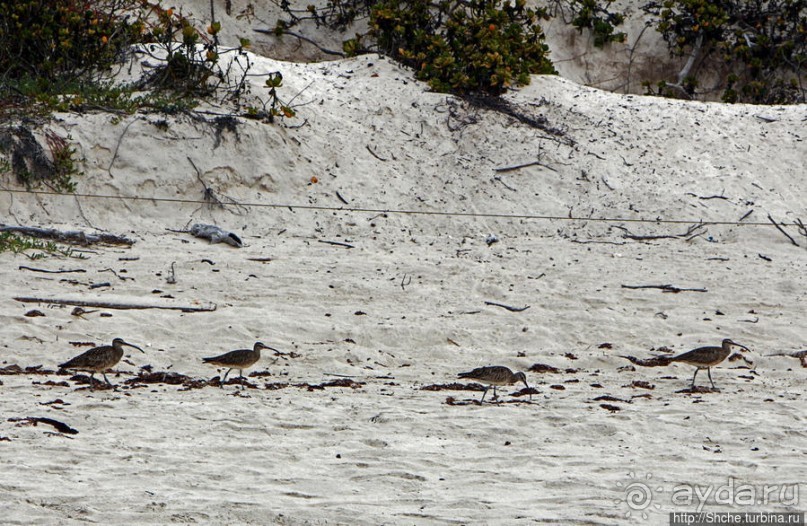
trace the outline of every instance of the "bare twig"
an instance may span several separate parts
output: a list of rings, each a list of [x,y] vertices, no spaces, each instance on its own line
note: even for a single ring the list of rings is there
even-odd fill
[[[485,301],[484,303],[487,305],[500,307],[512,312],[521,312],[526,310],[530,308],[530,306],[520,307],[514,307],[507,305],[495,302]]]
[[[99,272],[110,272],[112,273],[118,278],[122,281],[126,281],[127,279],[132,280],[134,280],[134,278],[126,277],[118,275],[114,270],[110,268],[106,268],[106,269],[99,270]]]
[[[373,151],[369,145],[366,145],[366,149],[377,159],[383,162],[386,162],[388,159],[383,158],[378,155]]]
[[[355,248],[354,246],[347,243],[333,241],[325,240],[318,240],[318,242],[332,245],[345,247],[350,249]]]
[[[707,289],[699,288],[681,288],[673,286],[668,284],[662,285],[628,285],[622,284],[620,287],[630,289],[642,289],[653,288],[660,289],[664,292],[678,293],[683,291],[704,292],[708,292]]]
[[[78,300],[68,299],[27,297],[13,297],[14,300],[25,303],[43,303],[50,304],[71,305],[85,307],[92,307],[129,310],[154,309],[173,310],[179,310],[183,312],[210,312],[216,310],[216,305],[211,303],[204,305],[195,306],[181,305],[162,305],[146,304],[128,303],[109,301]]]
[[[784,235],[788,238],[793,245],[798,247],[799,245],[777,222],[772,218],[770,214],[768,214],[767,217],[772,224]]]
[[[349,202],[341,195],[339,191],[337,191],[335,192],[338,199],[345,204],[349,204]]]
[[[36,272],[49,273],[83,273],[87,271],[83,269],[59,270],[49,270],[36,268],[25,266],[19,266],[18,268],[21,270],[28,270]]]
[[[532,166],[538,165],[553,171],[557,172],[557,170],[552,167],[545,164],[539,161],[534,161],[526,163],[506,167],[498,168],[494,168],[494,171],[498,173],[503,173],[513,171]]]

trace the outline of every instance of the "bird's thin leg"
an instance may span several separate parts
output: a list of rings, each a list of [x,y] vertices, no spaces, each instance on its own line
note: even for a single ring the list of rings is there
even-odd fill
[[[223,388],[223,386],[226,380],[226,378],[229,373],[232,369],[230,368],[225,374],[223,379],[221,380],[220,384],[220,388]]]
[[[691,385],[691,388],[694,388],[695,386],[695,379],[700,368],[696,368],[695,375],[694,373]]]
[[[488,389],[489,389],[489,386],[486,386],[483,392],[483,395],[480,401],[480,404],[483,403],[484,399]]]
[[[239,369],[239,375],[241,379],[242,390],[246,390],[244,389],[246,388],[244,383],[245,381],[245,379],[243,375],[243,370],[241,369]]]
[[[110,381],[108,379],[105,374],[106,373],[102,371],[102,376],[103,374],[104,379],[109,386],[112,387],[112,385]]]
[[[710,373],[710,368],[707,368],[707,371],[709,379],[711,383],[713,389],[715,389],[715,386]]]
[[[497,387],[495,384],[493,387],[494,392],[492,400],[497,400],[498,398],[497,391]]]
[[[92,392],[94,389],[94,372],[91,372],[90,381],[90,388]]]

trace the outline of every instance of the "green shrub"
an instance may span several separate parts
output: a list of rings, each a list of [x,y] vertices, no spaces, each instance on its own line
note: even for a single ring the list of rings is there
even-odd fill
[[[616,31],[616,27],[624,23],[624,16],[620,13],[614,13],[609,10],[611,3],[615,0],[569,0],[569,5],[574,16],[570,23],[581,32],[586,28],[592,32],[595,47],[601,48],[607,44],[615,42],[620,43],[625,41],[626,33]]]
[[[423,0],[330,0],[325,10],[308,7],[308,18],[335,29],[343,28],[359,16],[369,16],[369,30],[344,43],[344,51],[350,55],[364,52],[377,51],[413,68],[418,79],[428,82],[434,90],[443,92],[500,94],[510,86],[528,84],[530,74],[555,73],[539,22],[548,18],[546,10],[527,7],[525,0],[441,0],[434,2]],[[288,20],[278,22],[276,33],[283,34],[306,17],[287,7]]]
[[[759,0],[753,1],[731,0],[665,0],[648,3],[643,9],[654,17],[654,24],[667,43],[673,55],[690,57],[677,83],[666,83],[661,94],[671,94],[676,90],[693,94],[703,70],[697,67],[711,57],[724,63],[727,71],[719,81],[723,100],[727,102],[747,102],[769,104],[807,102],[807,86],[803,83],[807,63],[807,0]]]

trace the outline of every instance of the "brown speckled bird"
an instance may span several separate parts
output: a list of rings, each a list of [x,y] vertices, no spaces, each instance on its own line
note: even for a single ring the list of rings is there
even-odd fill
[[[203,358],[203,362],[212,365],[222,367],[227,367],[228,369],[220,383],[220,387],[223,387],[224,383],[229,372],[235,369],[239,369],[239,376],[243,379],[243,370],[255,364],[260,358],[260,350],[267,349],[279,352],[275,349],[267,346],[261,342],[255,342],[253,349],[244,349],[234,350],[215,357]]]
[[[111,345],[100,346],[90,349],[66,362],[59,365],[60,368],[87,372],[91,372],[90,381],[90,388],[93,388],[94,373],[98,372],[102,373],[104,379],[108,385],[112,386],[105,374],[106,371],[117,364],[124,355],[124,351],[123,346],[129,346],[144,352],[140,347],[126,342],[120,338],[115,338]]]
[[[710,372],[710,368],[724,361],[731,353],[731,347],[736,346],[748,351],[748,348],[729,339],[723,339],[721,347],[713,346],[700,347],[670,358],[670,362],[682,362],[696,367],[695,373],[692,380],[691,387],[695,387],[695,381],[698,371],[705,368],[707,371],[712,388],[715,388]]]
[[[529,389],[526,379],[526,375],[522,372],[513,373],[509,368],[502,366],[487,366],[474,369],[469,372],[460,373],[457,377],[476,381],[486,385],[480,403],[483,402],[488,389],[492,385],[494,389],[494,400],[496,397],[496,386],[505,385],[511,385],[520,381]]]

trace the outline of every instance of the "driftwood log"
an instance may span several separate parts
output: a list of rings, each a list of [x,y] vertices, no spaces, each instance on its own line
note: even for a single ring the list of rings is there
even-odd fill
[[[71,305],[83,307],[91,307],[115,309],[127,310],[152,309],[179,310],[183,312],[210,312],[216,310],[216,305],[212,303],[202,304],[197,306],[187,305],[132,303],[96,300],[84,300],[49,298],[24,297],[13,297],[14,300],[25,303],[43,303],[50,304]]]
[[[52,239],[60,242],[84,245],[89,245],[98,243],[112,245],[124,245],[129,246],[133,245],[135,241],[124,236],[119,236],[106,233],[88,233],[81,231],[61,231],[54,229],[0,224],[0,232],[8,232],[17,233],[37,238]]]

